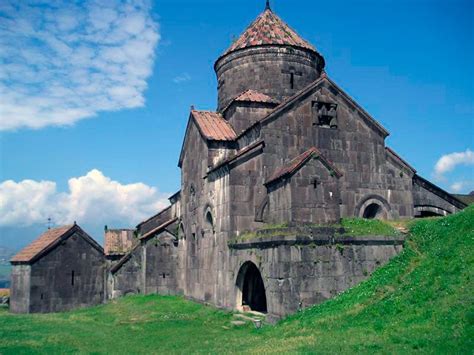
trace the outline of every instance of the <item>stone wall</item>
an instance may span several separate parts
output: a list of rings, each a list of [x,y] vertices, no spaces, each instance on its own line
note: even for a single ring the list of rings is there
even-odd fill
[[[285,236],[277,235],[263,239],[257,239],[234,243],[230,245],[230,256],[233,268],[229,275],[232,279],[233,283],[228,291],[234,297],[227,306],[239,309],[242,305],[243,279],[239,274],[241,266],[249,261],[255,264],[260,271],[265,288],[266,300],[270,319],[277,319],[309,306],[322,302],[344,291],[365,279],[377,268],[383,265],[402,250],[403,238],[375,237],[338,237],[334,240],[332,235],[316,235],[312,237],[306,236]]]
[[[454,213],[465,207],[465,204],[458,200],[441,189],[422,178],[418,176],[416,176],[413,181],[413,195],[415,211],[416,216],[421,216],[423,213],[427,213],[441,216]]]
[[[268,186],[269,204],[269,215],[268,220],[263,222],[276,224],[298,222],[303,223],[326,224],[339,222],[340,218],[339,207],[340,198],[339,189],[339,178],[333,174],[319,161],[315,158],[311,158],[311,160],[289,178],[278,183]]]
[[[108,275],[109,299],[132,294],[150,294],[154,293],[165,294],[180,294],[178,286],[178,277],[177,241],[175,236],[166,230],[145,240],[141,240],[140,244],[125,256],[120,262],[113,265]]]
[[[16,265],[12,267],[11,280],[11,288],[10,307],[10,311],[14,313],[28,313],[30,305],[30,281],[31,265]]]
[[[218,110],[222,110],[234,97],[249,89],[252,89],[266,94],[275,99],[281,101],[293,95],[318,78],[324,65],[322,57],[311,51],[280,46],[267,46],[263,48],[251,47],[231,53],[218,59],[215,66],[218,82]],[[293,88],[290,84],[290,72],[294,72]]]
[[[156,293],[163,294],[178,294],[177,259],[177,242],[175,236],[165,231],[158,236],[149,240],[144,243],[144,251],[145,259],[141,266],[145,268],[145,281],[144,294]]]
[[[102,303],[105,296],[104,282],[105,268],[105,258],[102,252],[95,248],[82,236],[80,232],[76,231],[53,250],[30,265],[13,265],[12,302],[11,312],[34,313],[58,312]]]
[[[133,294],[138,294],[143,292],[143,273],[142,269],[143,261],[143,254],[144,250],[139,243],[134,249],[133,249],[118,262],[112,266],[111,270],[108,274],[107,286],[108,288],[108,297],[113,298]]]
[[[411,188],[411,175],[400,167],[388,162],[384,141],[386,133],[340,91],[322,79],[312,90],[298,98],[287,107],[265,121],[261,126],[245,133],[249,138],[243,137],[238,140],[241,147],[257,139],[263,139],[265,146],[261,159],[258,182],[263,181],[289,161],[310,148],[315,147],[343,173],[339,183],[340,200],[339,205],[341,217],[362,216],[361,207],[370,200],[380,204],[383,214],[387,218],[408,218],[413,216],[413,200]],[[319,126],[314,108],[315,103],[322,98],[337,105],[337,128]],[[251,210],[253,206],[248,206],[246,210]]]

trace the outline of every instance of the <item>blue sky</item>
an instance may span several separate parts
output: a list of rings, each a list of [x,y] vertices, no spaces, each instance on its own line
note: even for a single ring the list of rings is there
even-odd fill
[[[215,60],[264,8],[264,0],[216,1],[131,1],[133,7],[121,1],[66,2],[29,6],[7,1],[0,6],[0,57],[4,70],[0,70],[0,133],[1,164],[0,169],[0,244],[16,248],[22,246],[44,228],[47,215],[57,223],[78,221],[99,241],[104,224],[120,227],[133,225],[166,204],[166,197],[179,189],[180,177],[177,161],[191,104],[200,109],[216,109],[216,82],[213,66]],[[316,46],[325,58],[327,74],[390,131],[387,143],[418,170],[419,174],[430,179],[449,191],[467,193],[474,189],[473,117],[474,112],[474,5],[470,0],[420,0],[304,1],[274,0],[272,9],[304,38]]]

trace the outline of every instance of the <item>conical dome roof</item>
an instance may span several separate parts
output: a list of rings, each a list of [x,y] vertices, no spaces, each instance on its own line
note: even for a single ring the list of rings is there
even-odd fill
[[[317,52],[315,48],[309,43],[303,39],[268,7],[257,18],[245,31],[231,46],[222,56],[234,51],[254,46],[269,45],[285,45],[297,47]]]

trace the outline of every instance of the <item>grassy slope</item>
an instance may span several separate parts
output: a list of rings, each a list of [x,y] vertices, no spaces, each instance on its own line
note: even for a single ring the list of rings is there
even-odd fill
[[[62,314],[38,315],[10,315],[0,309],[0,353],[45,352],[182,352],[293,351],[327,353],[379,352],[388,353],[407,353],[415,350],[432,353],[472,353],[474,344],[474,206],[465,211],[446,218],[417,221],[412,227],[411,235],[403,253],[375,272],[369,280],[330,301],[288,318],[276,326],[256,330],[249,327],[225,329],[229,324],[230,314],[174,297],[140,296],[125,298],[111,304]]]

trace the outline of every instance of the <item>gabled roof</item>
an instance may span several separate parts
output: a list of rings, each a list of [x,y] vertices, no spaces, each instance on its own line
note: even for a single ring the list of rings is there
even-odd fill
[[[279,102],[271,97],[263,93],[261,93],[257,91],[249,89],[237,96],[234,100],[234,101],[241,102],[250,102],[269,103],[278,104]]]
[[[249,131],[253,129],[254,127],[265,124],[285,112],[295,103],[304,100],[314,93],[317,89],[325,83],[330,85],[339,92],[341,98],[354,107],[360,114],[364,122],[381,134],[383,137],[387,137],[389,133],[384,127],[369,114],[337,85],[332,80],[328,78],[326,73],[323,73],[319,78],[305,87],[294,95],[288,98],[277,106],[266,116],[253,124],[239,134],[237,138],[244,136]]]
[[[103,253],[103,248],[77,225],[73,225],[67,225],[50,229],[45,232],[39,237],[23,249],[11,259],[11,263],[31,263],[41,257],[42,255],[51,250],[61,242],[65,238],[71,235],[76,231],[80,232],[91,245],[98,250]]]
[[[224,113],[235,103],[239,102],[252,103],[261,103],[266,105],[264,106],[270,106],[270,108],[275,106],[279,104],[279,101],[265,94],[259,92],[255,90],[250,89],[245,91],[238,95],[227,104],[221,111]]]
[[[181,149],[178,165],[180,168],[184,157],[185,146],[192,122],[194,122],[200,134],[208,141],[233,142],[237,136],[230,123],[226,121],[220,113],[211,111],[200,111],[192,109],[190,115],[186,129]]]
[[[333,163],[323,156],[321,152],[317,148],[313,147],[303,153],[299,155],[278,169],[266,180],[265,185],[268,185],[283,178],[287,178],[293,174],[303,166],[313,157],[317,157],[329,170],[333,171],[338,178],[342,176],[342,174]]]
[[[229,53],[237,50],[255,46],[270,45],[285,45],[302,48],[316,52],[316,49],[309,43],[303,39],[279,17],[268,8],[266,8],[264,12],[259,15],[254,22],[250,24],[244,32],[228,49],[223,55],[224,56]]]
[[[220,113],[209,111],[202,111],[192,110],[191,114],[195,121],[200,132],[207,140],[222,141],[232,141],[236,139],[236,134],[231,125],[224,119]]]

